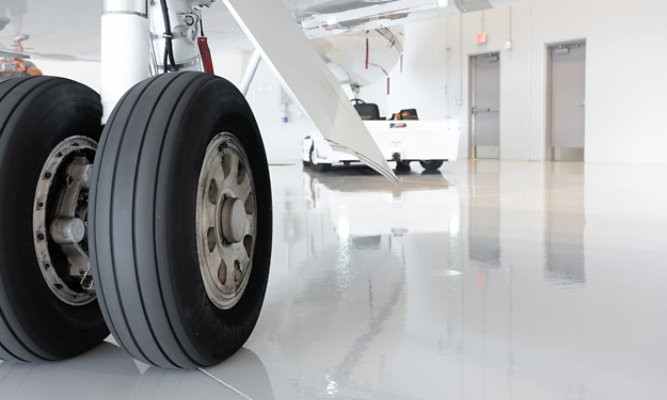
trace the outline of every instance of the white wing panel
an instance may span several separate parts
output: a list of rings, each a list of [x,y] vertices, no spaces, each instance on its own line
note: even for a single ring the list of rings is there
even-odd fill
[[[399,182],[386,160],[337,81],[282,2],[274,0],[223,0],[234,17],[250,39],[261,52],[264,60],[281,80],[284,86],[298,102],[335,149],[353,153],[365,163],[392,181]]]

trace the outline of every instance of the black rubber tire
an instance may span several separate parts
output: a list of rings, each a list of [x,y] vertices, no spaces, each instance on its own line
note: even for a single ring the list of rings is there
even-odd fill
[[[163,75],[145,80],[131,89],[117,105],[104,129],[95,164],[91,194],[91,255],[94,275],[102,312],[115,338],[134,358],[156,366],[188,368],[217,364],[241,347],[253,330],[260,312],[268,280],[272,233],[272,208],[268,163],[256,121],[243,95],[228,81],[209,74],[193,72],[183,72]],[[196,238],[196,202],[198,181],[208,143],[222,131],[234,134],[245,148],[255,180],[257,220],[257,235],[253,259],[253,269],[243,296],[233,308],[224,311],[216,307],[208,298],[200,271]]]
[[[0,359],[8,361],[38,362],[59,360],[75,356],[96,346],[109,334],[96,301],[81,307],[67,305],[54,296],[41,274],[33,242],[33,206],[36,187],[44,164],[56,145],[71,135],[85,135],[97,141],[102,130],[100,123],[102,110],[99,95],[86,86],[66,79],[51,77],[32,77],[6,80],[0,84]]]
[[[420,164],[425,170],[432,171],[438,170],[443,164],[445,160],[424,160],[420,161]]]
[[[410,160],[402,160],[396,162],[396,169],[400,171],[408,171],[411,169],[410,164]]]

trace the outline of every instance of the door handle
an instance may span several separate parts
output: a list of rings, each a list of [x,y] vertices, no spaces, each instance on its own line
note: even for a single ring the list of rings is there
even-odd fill
[[[490,113],[499,112],[499,110],[495,110],[490,108],[479,108],[475,106],[472,109],[472,114],[474,115],[480,113]]]

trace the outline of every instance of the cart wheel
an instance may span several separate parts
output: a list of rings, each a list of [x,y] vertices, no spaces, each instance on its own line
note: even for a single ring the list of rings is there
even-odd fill
[[[59,360],[77,355],[97,345],[109,334],[100,312],[90,274],[87,240],[88,191],[96,145],[101,129],[101,103],[98,95],[86,86],[66,79],[51,77],[32,77],[6,80],[0,84],[0,360],[33,362]]]
[[[271,195],[268,164],[258,128],[251,110],[241,93],[229,82],[214,75],[192,72],[161,75],[142,82],[131,89],[115,108],[103,133],[93,177],[91,232],[91,253],[102,313],[117,341],[136,359],[161,367],[192,367],[213,365],[228,357],[241,347],[251,333],[259,315],[268,279],[272,233]]]
[[[400,171],[409,171],[410,169],[410,160],[401,160],[396,163],[396,169]]]
[[[422,160],[421,162],[420,160],[420,165],[426,170],[430,171],[434,171],[438,169],[443,165],[444,161],[442,160]]]
[[[324,172],[328,171],[331,167],[331,163],[317,163],[314,158],[314,154],[315,150],[314,145],[311,147],[310,154],[310,165],[315,171],[320,172]]]

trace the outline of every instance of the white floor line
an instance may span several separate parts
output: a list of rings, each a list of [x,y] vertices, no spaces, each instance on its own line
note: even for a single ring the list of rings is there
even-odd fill
[[[202,368],[198,368],[198,370],[217,382],[236,393],[245,399],[249,400],[253,400],[253,399],[226,382],[219,378]]]

